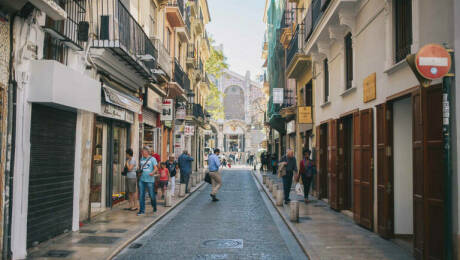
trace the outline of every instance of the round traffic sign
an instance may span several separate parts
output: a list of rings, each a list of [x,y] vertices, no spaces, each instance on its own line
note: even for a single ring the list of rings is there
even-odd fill
[[[436,79],[441,78],[446,75],[449,71],[451,66],[451,59],[450,55],[444,47],[438,44],[428,44],[421,48],[416,55],[415,61],[417,70],[420,74],[422,76],[427,79],[432,80]]]

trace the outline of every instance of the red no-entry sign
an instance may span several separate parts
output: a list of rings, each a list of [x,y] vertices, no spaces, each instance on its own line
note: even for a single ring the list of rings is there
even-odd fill
[[[450,55],[444,47],[440,45],[436,44],[428,44],[421,48],[416,55],[415,65],[420,75],[427,79],[432,80],[436,79],[441,78],[446,75],[449,71],[451,66],[451,59]]]

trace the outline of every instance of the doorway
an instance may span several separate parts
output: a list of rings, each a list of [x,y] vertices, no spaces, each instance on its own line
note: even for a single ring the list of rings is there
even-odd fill
[[[319,162],[318,181],[317,179],[319,190],[319,194],[318,199],[329,198],[328,194],[328,175],[327,177],[328,162],[327,157],[328,159],[328,124],[326,123],[319,126]]]
[[[339,168],[338,192],[339,198],[339,209],[342,210],[348,211],[352,210],[353,200],[353,171],[352,173],[353,165],[353,116],[351,115],[340,118],[339,133],[339,162],[338,160]]]

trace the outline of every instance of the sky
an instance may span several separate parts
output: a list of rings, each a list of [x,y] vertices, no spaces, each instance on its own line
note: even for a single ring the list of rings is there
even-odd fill
[[[229,69],[243,75],[249,70],[251,74],[251,79],[255,79],[256,75],[262,72],[263,61],[261,57],[262,53],[262,45],[265,26],[263,22],[263,16],[265,0],[208,0],[208,3],[211,16],[211,21],[206,27],[208,32],[213,38],[216,44],[223,44],[224,48],[224,53],[227,58],[227,62],[229,65]]]

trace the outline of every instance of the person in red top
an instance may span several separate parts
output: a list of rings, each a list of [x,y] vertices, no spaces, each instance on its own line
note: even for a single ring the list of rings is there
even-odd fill
[[[161,162],[160,164],[159,173],[160,177],[159,178],[159,185],[162,190],[162,196],[164,197],[168,184],[170,176],[169,175],[169,171],[166,166],[166,164],[165,162]]]
[[[305,202],[308,203],[308,196],[310,188],[313,178],[316,173],[316,168],[313,162],[310,158],[310,154],[311,154],[310,150],[306,149],[303,152],[303,158],[300,163],[300,168],[298,173],[302,179],[302,180],[304,187],[304,194]],[[298,175],[296,179],[300,178],[299,177]]]
[[[153,151],[152,152],[152,157],[154,157],[157,161],[159,164],[161,162],[161,158],[159,154]]]

